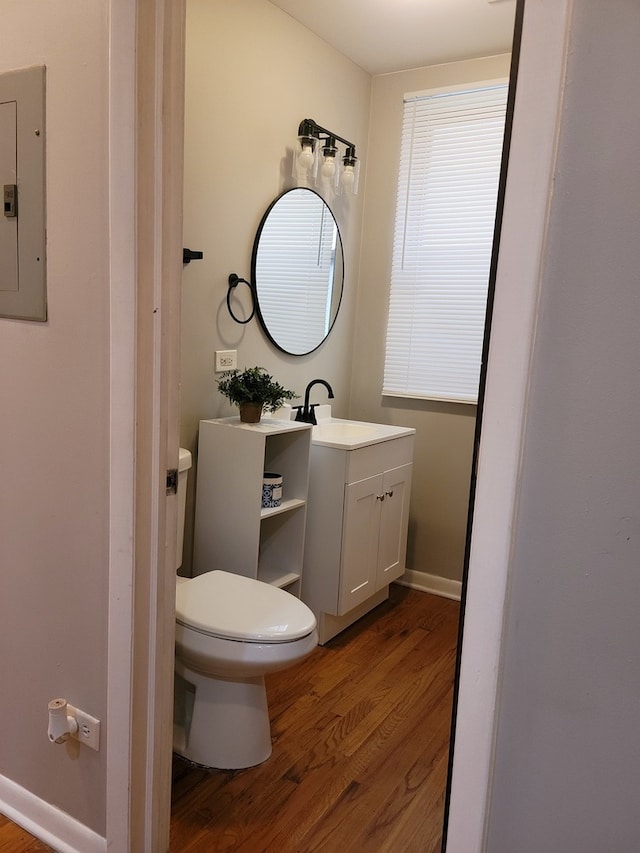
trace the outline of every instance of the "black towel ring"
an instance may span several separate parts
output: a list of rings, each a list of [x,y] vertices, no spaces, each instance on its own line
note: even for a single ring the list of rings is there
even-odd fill
[[[246,324],[251,321],[255,313],[256,305],[256,300],[254,287],[250,282],[234,273],[230,273],[228,280],[228,289],[226,297],[227,308],[233,320],[237,323],[242,324]],[[234,313],[231,307],[231,296],[232,290],[240,283],[245,283],[249,288],[251,293],[252,307],[250,315],[244,320],[238,318]]]

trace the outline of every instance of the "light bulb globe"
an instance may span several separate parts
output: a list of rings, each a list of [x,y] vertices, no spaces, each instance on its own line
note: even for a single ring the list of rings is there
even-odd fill
[[[313,164],[314,159],[313,150],[310,145],[305,145],[298,156],[298,163],[299,167],[307,171],[310,169]]]
[[[329,179],[334,177],[336,169],[335,161],[335,157],[326,157],[322,165],[321,172],[322,176]]]
[[[354,167],[350,165],[346,165],[344,169],[341,180],[343,185],[347,188],[351,188],[353,186],[355,179]]]

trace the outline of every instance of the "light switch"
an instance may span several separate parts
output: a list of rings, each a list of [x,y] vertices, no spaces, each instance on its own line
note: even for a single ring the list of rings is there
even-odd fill
[[[0,218],[0,317],[42,321],[46,320],[45,167],[45,68],[38,66],[0,74],[0,184],[3,190],[3,214]]]

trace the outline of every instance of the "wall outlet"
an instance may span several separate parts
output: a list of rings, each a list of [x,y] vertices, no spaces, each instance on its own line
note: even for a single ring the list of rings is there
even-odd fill
[[[73,733],[71,736],[80,742],[94,750],[99,751],[100,733],[100,721],[87,713],[70,705],[67,705],[67,713],[76,719],[78,726],[77,732]]]
[[[220,351],[215,351],[215,372],[221,372],[234,369],[237,367],[237,350],[222,350]]]

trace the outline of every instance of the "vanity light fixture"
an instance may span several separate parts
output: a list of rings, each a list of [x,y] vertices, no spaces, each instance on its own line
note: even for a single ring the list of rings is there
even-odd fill
[[[307,186],[313,181],[325,189],[333,189],[340,193],[356,194],[358,188],[359,166],[355,144],[320,126],[313,119],[305,119],[299,124],[297,151],[294,161],[294,176],[297,180],[298,186]],[[337,141],[346,147],[339,166]]]

